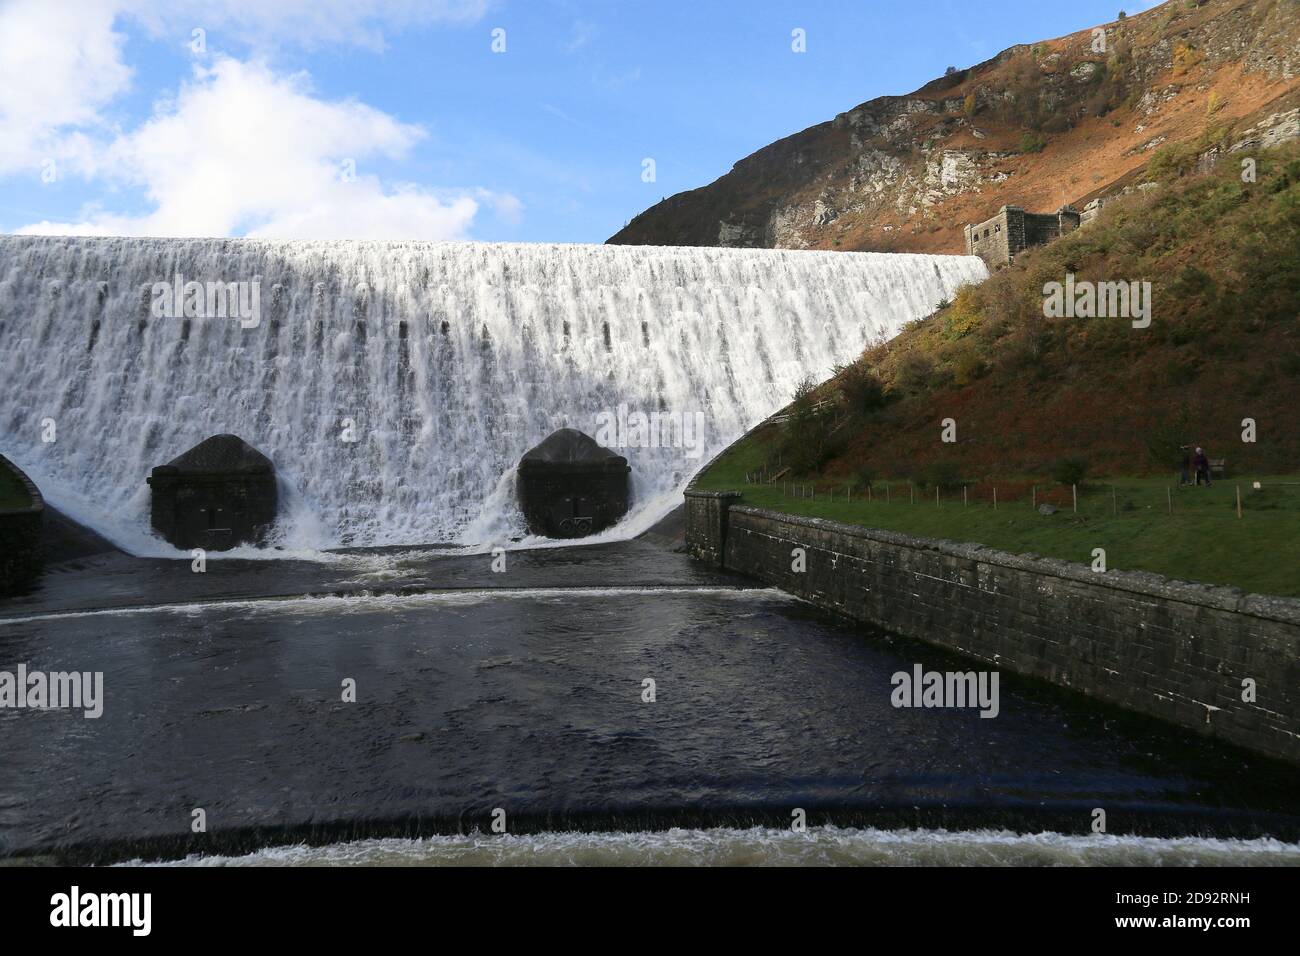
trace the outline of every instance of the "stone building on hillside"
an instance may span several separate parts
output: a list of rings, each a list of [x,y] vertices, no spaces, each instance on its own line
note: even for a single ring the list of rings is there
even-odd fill
[[[995,216],[981,223],[964,227],[967,255],[979,255],[991,269],[1008,264],[1022,251],[1029,247],[1048,243],[1079,227],[1081,223],[1081,214],[1067,204],[1054,213],[1043,214],[1026,212],[1021,206],[1003,206]]]

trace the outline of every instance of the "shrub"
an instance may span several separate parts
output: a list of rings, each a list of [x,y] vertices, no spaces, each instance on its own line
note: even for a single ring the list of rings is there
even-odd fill
[[[1198,376],[1200,369],[1200,363],[1196,358],[1191,356],[1176,355],[1165,361],[1164,372],[1169,384],[1177,386],[1185,386],[1191,383]]]
[[[923,394],[931,389],[934,370],[933,364],[929,357],[919,352],[910,351],[899,360],[894,383],[897,390],[909,395]]]
[[[785,425],[782,444],[783,456],[795,472],[802,473],[816,469],[824,460],[829,425],[827,416],[819,415],[814,408],[816,386],[812,378],[805,378],[796,388],[789,410],[789,417]]]
[[[984,375],[987,370],[987,365],[977,352],[972,349],[959,352],[952,362],[953,381],[956,385],[963,386],[970,384]]]
[[[847,412],[854,417],[862,417],[886,405],[886,398],[883,384],[861,359],[851,365],[838,367],[835,370]]]
[[[1162,470],[1173,470],[1181,459],[1180,448],[1187,443],[1191,429],[1192,411],[1187,405],[1182,405],[1168,415],[1154,422],[1143,437],[1149,454],[1153,462]]]
[[[955,462],[949,461],[938,461],[927,464],[918,469],[914,479],[919,486],[929,489],[939,488],[943,490],[953,490],[961,487],[962,481],[960,470]]]
[[[1215,280],[1208,273],[1194,265],[1189,264],[1182,267],[1169,287],[1169,291],[1172,296],[1180,300],[1190,300],[1212,295],[1216,288]]]
[[[1184,75],[1203,60],[1204,56],[1193,46],[1182,41],[1174,43],[1173,60],[1174,75]]]
[[[947,312],[944,319],[943,326],[945,337],[952,341],[962,338],[978,328],[982,318],[983,300],[978,288],[973,285],[963,285],[958,291],[953,302],[945,305]]]
[[[1051,466],[1050,475],[1053,480],[1064,486],[1081,484],[1088,471],[1089,465],[1087,460],[1078,456],[1070,456],[1058,460]]]
[[[1019,152],[1024,153],[1038,153],[1043,151],[1047,143],[1046,139],[1041,133],[1033,131],[1026,131],[1022,136],[1019,143]]]
[[[1154,181],[1166,182],[1184,176],[1195,167],[1197,159],[1197,150],[1192,143],[1168,144],[1159,148],[1153,156],[1148,166],[1148,178]]]

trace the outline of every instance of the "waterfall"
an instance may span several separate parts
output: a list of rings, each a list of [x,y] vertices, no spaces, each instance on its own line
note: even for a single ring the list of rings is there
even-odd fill
[[[147,473],[212,434],[235,433],[273,459],[284,491],[277,541],[285,548],[497,540],[523,533],[511,490],[518,456],[558,427],[571,426],[596,436],[600,421],[641,414],[688,425],[654,447],[619,447],[632,466],[634,507],[621,532],[640,530],[666,511],[688,478],[723,447],[784,404],[806,374],[818,379],[988,274],[980,259],[964,256],[537,244],[0,237],[0,450],[27,471],[55,505],[136,553],[175,553],[149,532]],[[702,423],[700,440],[688,442],[692,423]]]

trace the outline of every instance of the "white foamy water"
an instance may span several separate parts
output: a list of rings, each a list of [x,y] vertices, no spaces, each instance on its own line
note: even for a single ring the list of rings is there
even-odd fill
[[[244,856],[194,856],[160,865],[177,866],[338,866],[361,865],[406,866],[642,866],[647,865],[692,866],[893,865],[920,866],[1300,866],[1300,845],[1268,839],[1149,838],[1101,835],[1075,836],[1055,833],[1019,834],[1009,831],[886,830],[811,826],[805,833],[758,827],[749,829],[675,829],[659,832],[615,833],[556,832],[521,836],[476,834],[418,839],[380,839],[315,847],[297,846],[264,849]]]
[[[634,586],[616,587],[547,588],[543,587],[469,589],[451,589],[410,594],[361,593],[357,594],[220,600],[64,611],[24,616],[0,617],[0,628],[31,623],[101,617],[110,618],[139,615],[172,614],[203,617],[214,612],[275,615],[289,613],[326,615],[336,618],[341,615],[404,611],[438,605],[464,607],[507,600],[538,602],[574,602],[667,596],[695,596],[738,601],[750,607],[759,602],[791,605],[800,599],[774,588],[690,586]],[[394,566],[390,564],[365,574],[386,577]],[[390,560],[386,555],[378,560]]]
[[[567,425],[595,434],[599,412],[703,414],[704,437],[693,457],[682,447],[619,449],[631,462],[635,509],[618,533],[641,531],[675,504],[682,486],[711,456],[786,402],[803,376],[821,377],[988,273],[974,257],[716,249],[455,243],[68,238],[0,236],[0,450],[32,475],[52,503],[137,553],[176,553],[149,533],[147,473],[212,434],[236,433],[274,460],[283,488],[279,544],[290,549],[451,541],[491,543],[523,533],[513,499],[513,469],[520,455],[555,429]],[[235,318],[155,318],[154,284],[185,281],[260,283],[261,322],[245,330]],[[45,419],[54,421],[57,441],[41,441]]]

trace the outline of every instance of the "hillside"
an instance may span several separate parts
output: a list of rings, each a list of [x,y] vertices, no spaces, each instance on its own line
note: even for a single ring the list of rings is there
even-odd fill
[[[1174,153],[1161,164],[1166,184],[1109,203],[1094,222],[1050,245],[1031,250],[981,285],[966,287],[944,308],[868,352],[826,384],[805,390],[791,407],[796,424],[773,439],[774,449],[797,474],[840,481],[872,476],[950,486],[997,477],[1008,479],[1048,478],[1065,458],[1084,458],[1091,476],[1170,475],[1177,467],[1177,448],[1182,443],[1205,446],[1212,457],[1227,457],[1232,475],[1300,472],[1300,432],[1293,415],[1300,388],[1300,142],[1256,153],[1258,181],[1243,183],[1241,165],[1223,161],[1211,172],[1181,171]],[[1044,287],[1071,274],[1079,283],[1119,280],[1151,282],[1151,322],[1138,329],[1131,318],[1046,318]],[[814,400],[831,400],[834,412],[815,416],[809,410]],[[942,442],[941,421],[954,419],[956,441]],[[1256,442],[1243,441],[1243,418],[1255,420]]]
[[[1290,0],[1173,0],[1149,11],[1103,25],[1106,52],[1094,52],[1094,27],[1054,40],[1012,47],[985,63],[937,79],[911,95],[880,97],[751,154],[713,184],[671,197],[639,215],[608,241],[612,243],[964,253],[963,224],[984,220],[1005,203],[1048,212],[1068,203],[1078,207],[1140,181],[1159,150],[1193,143],[1208,151],[1232,136],[1277,139],[1300,134],[1300,54],[1300,4]],[[1213,137],[1207,137],[1206,113],[1214,115]]]
[[[1106,548],[1111,565],[1282,596],[1300,593],[1300,430],[1294,418],[1300,375],[1300,141],[1244,154],[1257,162],[1257,181],[1244,181],[1240,162],[1223,160],[1211,172],[1196,171],[1196,150],[1167,152],[1156,167],[1162,183],[1108,203],[1095,220],[1054,243],[1031,250],[979,286],[966,286],[951,303],[865,354],[825,383],[802,385],[782,420],[767,423],[727,451],[696,480],[702,490],[741,490],[746,504],[1086,563]],[[1075,283],[1150,282],[1150,318],[1048,316],[1046,290],[1071,274]],[[1226,460],[1226,472],[1211,488],[1179,485],[1177,474],[1183,445],[1204,447],[1209,457]],[[1036,508],[1046,503],[1061,510],[1045,517]]]

